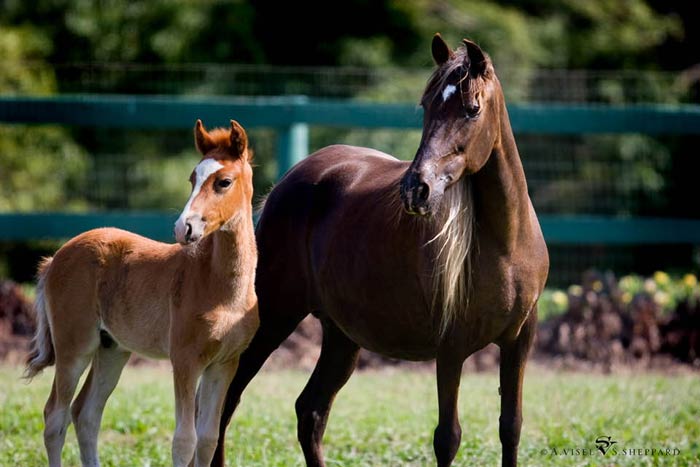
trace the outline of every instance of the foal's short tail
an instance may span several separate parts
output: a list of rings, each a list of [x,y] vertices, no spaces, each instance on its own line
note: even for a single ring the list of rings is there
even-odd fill
[[[30,380],[33,378],[45,368],[54,364],[55,360],[55,354],[53,345],[51,332],[48,321],[49,306],[46,295],[46,277],[53,258],[45,258],[41,263],[38,270],[38,280],[35,304],[36,321],[37,325],[36,332],[31,344],[32,347],[27,359],[26,367],[23,378]]]

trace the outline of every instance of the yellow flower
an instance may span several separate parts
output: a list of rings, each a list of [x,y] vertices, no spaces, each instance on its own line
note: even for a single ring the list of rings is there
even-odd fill
[[[624,292],[621,297],[623,303],[625,304],[629,304],[632,300],[632,294],[628,292]]]
[[[630,276],[624,276],[618,281],[619,288],[624,289],[630,289],[634,283],[635,279],[634,277]]]
[[[653,276],[655,282],[660,285],[665,286],[669,284],[670,282],[670,278],[668,274],[662,271],[656,271]]]
[[[683,282],[687,287],[692,288],[696,286],[698,282],[697,277],[693,274],[687,274],[682,278]]]
[[[603,289],[603,283],[599,280],[597,280],[592,283],[592,289],[596,292],[601,292]]]
[[[554,304],[557,305],[560,309],[565,310],[568,306],[568,296],[563,292],[559,290],[553,292],[551,297]]]
[[[579,285],[571,285],[568,289],[568,293],[573,296],[578,297],[582,296],[583,291],[582,287]]]

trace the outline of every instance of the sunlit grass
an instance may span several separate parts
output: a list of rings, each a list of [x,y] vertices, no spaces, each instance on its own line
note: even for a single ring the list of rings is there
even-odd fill
[[[601,465],[700,465],[700,387],[697,375],[669,376],[646,374],[615,376],[580,374],[558,374],[534,368],[528,375],[524,397],[524,425],[520,453],[522,465],[596,466]],[[328,466],[433,466],[432,433],[437,417],[434,375],[429,373],[391,370],[357,373],[338,396],[324,440]],[[170,439],[174,425],[171,373],[162,367],[128,368],[106,409],[101,437],[100,452],[103,466],[166,466],[170,464]],[[296,439],[294,401],[309,376],[301,371],[260,373],[248,389],[227,435],[227,458],[230,466],[295,466],[304,464]],[[49,392],[52,375],[50,370],[29,385],[19,380],[20,368],[0,368],[0,466],[38,466],[46,464],[41,432],[43,403]],[[500,453],[497,424],[499,403],[497,374],[465,374],[462,380],[460,406],[463,435],[455,466],[499,465]],[[611,435],[620,448],[680,448],[681,455],[668,458],[653,456],[603,456],[595,450],[594,440],[601,435]],[[71,427],[64,451],[64,465],[79,465],[78,445]],[[589,456],[551,456],[551,449],[586,448],[595,451]]]

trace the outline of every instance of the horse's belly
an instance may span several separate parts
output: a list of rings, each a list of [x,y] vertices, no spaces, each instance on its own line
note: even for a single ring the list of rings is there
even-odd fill
[[[323,307],[322,312],[332,319],[347,336],[361,347],[391,358],[419,361],[433,359],[436,353],[437,339],[428,310],[402,300],[385,300],[376,299],[368,302],[354,300],[350,297],[336,296],[328,299]]]
[[[425,296],[425,286],[420,279],[422,273],[417,265],[416,252],[371,231],[371,227],[366,227],[364,232],[357,235],[333,236],[317,240],[320,253],[315,255],[315,291],[320,303],[320,312],[328,315],[352,340],[365,349],[393,358],[413,360],[425,360],[434,358],[438,341],[438,319],[432,314],[430,299]],[[363,230],[358,226],[355,231]],[[340,229],[328,229],[336,232]]]

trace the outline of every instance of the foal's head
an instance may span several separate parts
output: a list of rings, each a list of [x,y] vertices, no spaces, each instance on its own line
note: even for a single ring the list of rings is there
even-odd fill
[[[194,130],[196,147],[203,157],[190,176],[190,181],[193,188],[189,199],[175,225],[175,236],[178,243],[185,245],[195,243],[216,230],[228,228],[243,217],[250,215],[253,192],[252,173],[250,162],[252,152],[248,149],[248,139],[245,131],[241,125],[231,119],[231,129],[217,129],[207,132],[201,121],[197,120]]]
[[[476,173],[487,161],[497,137],[502,94],[489,57],[474,43],[465,39],[462,46],[453,52],[439,34],[435,34],[432,44],[432,55],[438,67],[429,80],[421,102],[424,112],[424,122],[421,143],[410,168],[401,181],[401,196],[406,211],[411,214],[428,215],[438,207],[446,190],[465,175]]]

